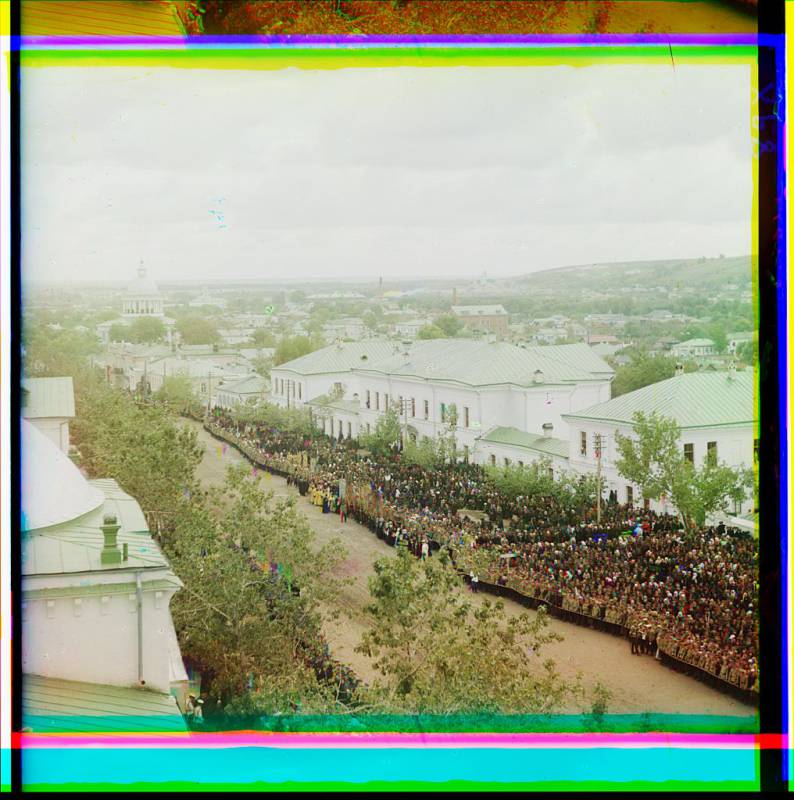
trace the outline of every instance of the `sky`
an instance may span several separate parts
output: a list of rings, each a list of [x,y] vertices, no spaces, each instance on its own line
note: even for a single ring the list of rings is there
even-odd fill
[[[26,68],[22,75],[22,266],[24,282],[132,280],[141,261],[155,280],[291,279],[505,276],[576,264],[742,254],[751,252],[752,162],[749,67],[737,65],[602,65],[587,67],[416,68],[248,71],[153,68]]]

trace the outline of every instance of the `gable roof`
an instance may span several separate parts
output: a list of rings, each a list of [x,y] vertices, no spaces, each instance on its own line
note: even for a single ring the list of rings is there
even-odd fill
[[[273,370],[288,370],[305,375],[344,372],[348,372],[358,367],[392,355],[394,351],[394,344],[383,340],[367,340],[365,341],[334,344],[274,367]]]
[[[21,379],[21,386],[26,393],[22,408],[22,416],[28,419],[47,418],[71,418],[75,417],[74,391],[72,377],[36,377]]]
[[[654,412],[661,416],[673,419],[681,429],[729,425],[752,424],[759,420],[754,388],[754,374],[751,369],[732,374],[726,371],[700,372],[678,375],[580,411],[561,415],[564,420],[585,419],[632,424],[633,415],[639,411],[649,414]]]
[[[249,375],[241,380],[228,384],[222,385],[222,391],[237,394],[257,394],[265,392],[269,387],[269,382],[261,376],[257,375]]]
[[[95,732],[134,732],[187,731],[187,725],[172,695],[149,690],[82,682],[25,674],[22,678],[22,704],[23,726],[36,733]]]
[[[589,381],[611,377],[614,373],[611,367],[585,344],[551,346],[519,347],[503,342],[489,342],[467,339],[437,339],[414,342],[407,353],[400,353],[358,369],[393,375],[416,377],[428,380],[455,382],[475,386],[514,384],[520,386],[532,385],[536,371],[541,371],[543,384],[549,385]]]

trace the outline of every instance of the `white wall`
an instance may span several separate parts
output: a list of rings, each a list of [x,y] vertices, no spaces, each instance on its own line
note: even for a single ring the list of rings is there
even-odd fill
[[[69,423],[68,418],[37,418],[29,420],[34,426],[48,437],[63,452],[68,454],[70,444],[69,431]]]
[[[114,587],[109,586],[105,595],[84,595],[77,604],[75,597],[25,599],[25,588],[23,584],[23,609],[22,668],[25,673],[63,679],[122,686],[138,686],[137,611],[134,588],[121,594],[112,593]],[[173,591],[162,591],[158,600],[154,591],[143,587],[143,675],[147,688],[168,693],[170,686],[168,646],[169,630],[174,627],[168,607]],[[109,598],[103,603],[102,596]]]

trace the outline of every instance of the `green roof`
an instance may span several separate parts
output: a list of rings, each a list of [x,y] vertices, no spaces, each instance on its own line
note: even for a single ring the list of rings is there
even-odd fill
[[[74,520],[36,531],[25,531],[22,535],[22,574],[28,576],[170,567],[169,563],[148,531],[146,520],[136,500],[122,491],[113,479],[102,479],[88,482],[104,492],[107,500],[100,507]],[[117,538],[119,548],[128,543],[128,560],[116,565],[101,564],[101,559],[104,537],[100,527],[106,514],[115,514],[120,527]]]
[[[654,412],[661,416],[672,419],[682,428],[694,428],[730,425],[752,424],[758,421],[757,405],[754,394],[754,374],[751,369],[738,372],[701,372],[678,375],[577,412],[561,415],[564,420],[585,419],[632,424],[634,414],[639,411],[649,414]]]
[[[222,391],[239,394],[259,394],[265,392],[269,387],[269,382],[264,378],[258,375],[251,375],[239,381],[222,385]]]
[[[680,343],[675,346],[679,348],[690,347],[695,347],[700,346],[705,347],[714,346],[714,341],[710,339],[702,338],[695,338]]]
[[[386,358],[394,353],[394,344],[383,340],[368,340],[364,341],[334,344],[272,368],[271,373],[280,370],[288,370],[305,375],[341,372],[347,372],[376,360]]]
[[[542,372],[542,383],[549,385],[608,379],[614,374],[614,370],[585,344],[528,347],[524,348],[503,342],[490,342],[466,339],[437,339],[413,342],[406,353],[399,353],[359,369],[436,381],[449,381],[474,386],[509,384],[524,386],[532,386],[537,371]]]
[[[569,452],[569,444],[567,440],[533,434],[511,427],[497,427],[479,438],[479,442],[507,445],[543,453],[567,459]]]
[[[173,696],[149,690],[81,682],[24,674],[22,678],[22,705],[23,727],[36,733],[97,732],[174,732],[187,730],[186,724]]]

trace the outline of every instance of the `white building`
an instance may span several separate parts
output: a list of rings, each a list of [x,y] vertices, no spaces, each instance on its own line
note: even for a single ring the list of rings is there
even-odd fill
[[[62,452],[68,454],[70,445],[69,422],[75,415],[73,382],[71,377],[39,377],[37,378],[23,378],[21,382],[21,396],[22,416],[48,437]]]
[[[139,504],[110,479],[87,481],[66,455],[30,423],[22,419],[22,622],[23,718],[25,727],[36,731],[109,729],[119,718],[127,729],[185,730],[181,713],[188,682],[169,608],[170,600],[182,585],[150,534]]]
[[[583,344],[523,349],[506,343],[458,339],[437,339],[394,346],[380,341],[341,344],[324,349],[271,369],[271,392],[274,403],[299,406],[309,403],[324,421],[325,429],[337,436],[357,437],[360,431],[371,431],[390,404],[399,404],[401,421],[410,437],[435,437],[449,425],[452,405],[457,409],[457,445],[473,456],[477,436],[495,427],[509,427],[542,436],[545,425],[552,425],[556,435],[565,438],[567,428],[561,415],[609,399],[613,369]],[[332,409],[321,398],[333,393],[338,396]]]
[[[270,383],[267,379],[257,375],[250,375],[240,380],[225,382],[219,385],[215,399],[215,405],[225,409],[231,410],[244,405],[253,405],[267,398]]]
[[[655,413],[675,421],[681,430],[681,446],[685,456],[697,466],[701,466],[709,455],[731,466],[753,467],[759,435],[754,390],[754,374],[752,370],[739,371],[703,372],[681,374],[586,409],[565,413],[563,417],[569,428],[569,463],[572,469],[581,473],[594,473],[597,469],[596,451],[600,442],[602,472],[606,496],[614,491],[619,502],[638,503],[641,498],[639,487],[629,485],[616,469],[617,449],[615,434],[632,435],[634,412]],[[654,510],[674,512],[669,500],[650,504]],[[739,514],[752,503],[748,501],[735,511]]]
[[[715,346],[713,340],[702,338],[695,338],[674,345],[671,349],[672,355],[683,358],[687,357],[696,358],[715,354]]]
[[[747,342],[757,341],[757,333],[752,331],[746,332],[737,332],[727,334],[727,352],[731,354],[735,354],[738,347]]]

